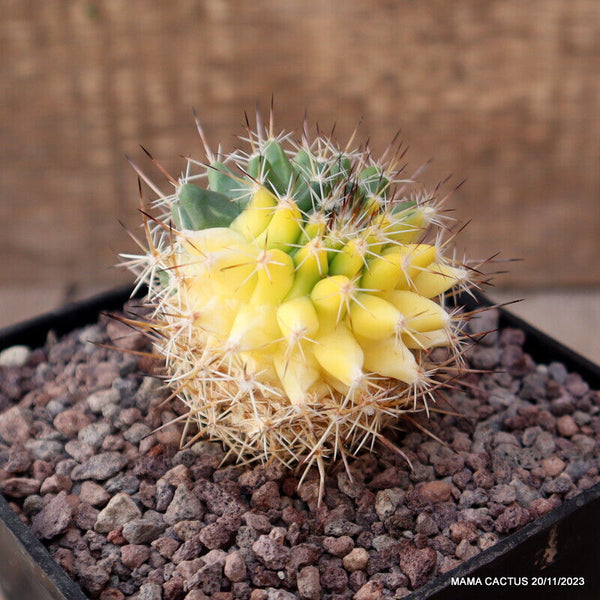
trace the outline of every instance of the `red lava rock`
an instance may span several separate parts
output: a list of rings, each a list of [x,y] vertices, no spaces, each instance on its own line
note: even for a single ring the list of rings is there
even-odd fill
[[[182,600],[185,595],[184,587],[184,583],[182,579],[177,577],[173,577],[163,584],[163,600]]]
[[[142,565],[150,556],[150,550],[146,545],[130,544],[126,544],[121,547],[121,560],[124,565],[132,570]]]
[[[508,533],[517,529],[528,523],[531,519],[531,515],[529,511],[517,505],[514,505],[507,508],[497,517],[495,524],[495,529],[500,533]]]
[[[277,570],[283,568],[288,561],[290,554],[290,550],[278,543],[270,537],[262,534],[252,546],[252,549],[260,561],[269,569]]]
[[[26,448],[20,442],[16,442],[10,449],[8,459],[3,469],[8,473],[14,474],[15,473],[23,473],[27,471],[33,462],[33,457],[30,451]]]
[[[251,504],[254,508],[261,510],[266,510],[279,508],[280,500],[279,488],[276,482],[272,481],[267,481],[252,493]]]
[[[172,561],[176,564],[187,560],[191,560],[199,556],[205,547],[200,535],[196,535],[185,542],[172,554]]]
[[[473,482],[475,486],[484,489],[489,489],[493,487],[495,480],[492,474],[488,470],[484,469],[479,469],[473,473]]]
[[[127,541],[122,533],[122,528],[121,528],[108,532],[107,537],[107,541],[110,543],[121,546],[127,543]]]
[[[214,522],[204,527],[199,535],[199,538],[206,547],[210,549],[217,549],[226,546],[229,542],[232,536],[232,531],[225,528],[217,522]]]
[[[151,546],[157,550],[161,556],[167,559],[171,559],[176,550],[179,548],[180,544],[177,540],[169,537],[162,537],[164,538],[159,538],[151,542]]]
[[[465,539],[469,542],[473,542],[477,540],[478,536],[477,527],[472,521],[458,521],[450,525],[450,538],[453,542],[458,543]]]
[[[433,464],[435,472],[442,477],[455,474],[463,468],[466,460],[460,454],[455,454],[448,457],[435,460]]]
[[[327,590],[333,592],[342,592],[347,588],[348,582],[348,575],[344,569],[340,567],[325,567],[320,574],[320,585]]]
[[[436,503],[448,501],[451,497],[452,487],[448,482],[435,480],[433,481],[429,481],[423,484],[419,489],[419,493],[434,504]]]
[[[437,562],[437,553],[431,548],[416,549],[413,545],[407,545],[399,552],[399,563],[402,570],[407,576],[413,589],[417,588],[424,584],[427,579],[428,574],[433,570]]]
[[[73,577],[75,570],[75,557],[73,551],[67,548],[59,548],[54,555],[54,559],[65,572],[71,577]]]
[[[272,528],[271,522],[269,520],[264,514],[259,514],[252,512],[246,512],[242,517],[245,523],[259,533],[269,533]]]
[[[529,510],[534,518],[538,518],[554,509],[555,507],[554,503],[550,500],[546,498],[537,498],[532,501],[529,506]]]
[[[457,567],[457,566],[461,564],[461,561],[456,559],[449,556],[444,556],[440,561],[438,567],[438,574],[442,575]]]

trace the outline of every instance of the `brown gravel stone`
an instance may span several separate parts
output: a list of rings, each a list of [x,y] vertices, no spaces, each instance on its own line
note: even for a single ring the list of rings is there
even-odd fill
[[[362,586],[353,596],[353,600],[380,600],[383,596],[383,584],[379,581],[369,581]]]
[[[40,494],[44,495],[50,493],[57,493],[61,491],[66,491],[67,493],[71,491],[73,484],[72,480],[67,475],[54,474],[44,480],[40,488]]]
[[[128,544],[121,547],[121,560],[124,565],[133,570],[141,565],[149,558],[150,550],[147,546],[136,544]]]
[[[317,567],[313,566],[305,566],[297,573],[297,587],[300,598],[304,600],[318,600],[321,596],[321,587],[319,571]]]
[[[4,481],[0,481],[0,492],[1,494],[15,498],[24,498],[38,492],[40,488],[40,481],[36,479],[15,477],[6,479]]]
[[[563,415],[556,420],[556,426],[558,431],[562,436],[566,437],[570,437],[576,434],[579,430],[579,428],[571,415]]]
[[[550,477],[556,477],[565,469],[566,463],[557,456],[551,456],[551,457],[543,459],[541,463],[544,469],[546,474]]]
[[[343,559],[343,565],[346,570],[350,572],[361,570],[364,570],[367,566],[369,559],[369,553],[365,548],[359,547],[349,552]]]
[[[80,429],[90,424],[91,420],[89,417],[80,411],[75,409],[69,409],[58,414],[55,418],[53,424],[56,430],[68,436],[78,433]]]
[[[239,551],[230,552],[225,560],[224,569],[224,575],[232,582],[242,582],[246,577],[246,564],[243,556]]]
[[[354,547],[354,542],[352,538],[348,536],[342,536],[338,538],[334,537],[325,537],[323,540],[323,546],[326,551],[335,556],[342,557],[348,554]]]
[[[445,502],[450,499],[452,491],[452,487],[448,482],[437,480],[429,481],[423,484],[419,489],[419,493],[424,497],[433,503]]]
[[[162,556],[167,559],[171,559],[175,551],[179,548],[180,544],[177,540],[169,537],[163,537],[155,540],[151,542],[151,546],[157,550],[160,554]]]
[[[16,442],[24,442],[30,439],[29,422],[25,418],[20,408],[16,406],[0,414],[0,435],[5,442],[9,444]]]
[[[91,481],[83,481],[81,485],[79,496],[82,501],[88,503],[93,506],[104,506],[110,499],[110,495],[103,487],[96,483]]]
[[[457,544],[463,540],[467,540],[469,542],[474,542],[477,538],[477,526],[472,521],[458,521],[450,525],[450,539]]]

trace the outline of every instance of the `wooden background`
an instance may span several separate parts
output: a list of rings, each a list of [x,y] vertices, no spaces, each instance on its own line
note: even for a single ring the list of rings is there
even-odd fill
[[[431,185],[451,173],[468,180],[454,199],[457,217],[472,220],[457,247],[481,258],[502,250],[502,256],[523,258],[497,284],[508,287],[600,284],[600,2],[596,0],[392,0],[376,2],[353,0],[178,0],[158,3],[140,0],[48,1],[3,0],[0,24],[0,287],[33,283],[104,287],[130,280],[130,275],[113,268],[117,252],[133,248],[118,219],[133,229],[138,225],[136,178],[123,156],[128,154],[143,163],[142,143],[176,175],[184,166],[181,154],[202,157],[190,109],[195,106],[213,143],[232,147],[242,128],[244,109],[253,113],[256,100],[266,106],[274,93],[279,128],[298,129],[305,109],[326,130],[336,121],[338,139],[344,140],[362,116],[362,135],[370,137],[374,150],[382,150],[398,128],[410,148],[408,159],[413,168],[432,156],[435,160],[424,178]]]

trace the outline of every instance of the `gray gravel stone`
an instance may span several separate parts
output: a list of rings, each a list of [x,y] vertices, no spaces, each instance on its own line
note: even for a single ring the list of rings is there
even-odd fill
[[[398,488],[392,488],[390,489],[382,490],[377,493],[375,500],[375,510],[380,521],[384,521],[388,517],[392,515],[404,497],[404,491]]]
[[[289,549],[278,543],[270,537],[266,535],[261,535],[253,545],[252,543],[252,549],[257,557],[267,568],[276,570],[284,568],[289,558]]]
[[[72,479],[76,481],[89,480],[87,479],[102,481],[110,478],[123,469],[127,462],[124,456],[115,452],[108,452],[93,456],[82,464],[77,466],[72,470],[71,475]]]
[[[63,453],[63,444],[57,441],[42,439],[32,440],[25,443],[26,448],[28,448],[36,459],[47,461],[54,459]]]
[[[15,345],[5,349],[0,352],[0,367],[12,367],[19,368],[26,365],[31,355],[31,351],[29,347],[22,345]]]
[[[321,588],[319,570],[316,566],[305,566],[298,572],[297,579],[297,586],[300,597],[304,600],[318,600],[321,596]]]
[[[162,600],[163,595],[162,592],[162,586],[157,583],[144,583],[140,588],[138,594],[138,600]]]
[[[146,424],[137,422],[130,426],[127,430],[123,432],[123,437],[128,441],[133,444],[138,444],[146,436],[152,433],[152,429]]]
[[[172,499],[165,513],[164,518],[165,522],[171,525],[182,520],[198,520],[202,518],[204,511],[202,504],[195,494],[187,485],[182,483],[176,489]]]
[[[123,527],[122,536],[131,544],[146,544],[151,542],[157,538],[162,532],[165,529],[166,525],[162,525],[154,520],[140,518],[128,521]]]
[[[93,423],[84,428],[79,431],[78,436],[79,441],[83,442],[95,449],[99,449],[105,437],[109,435],[111,431],[111,425],[105,422],[96,422],[98,423]]]
[[[62,491],[49,501],[33,519],[31,527],[32,532],[40,539],[49,539],[54,537],[63,532],[68,526],[72,517],[72,508],[67,498],[67,493]]]
[[[117,404],[120,399],[120,395],[117,389],[110,388],[110,389],[99,390],[89,395],[86,400],[88,406],[93,413],[97,414],[101,414],[104,407],[110,404]]]
[[[100,533],[106,533],[123,526],[130,521],[141,517],[141,511],[129,495],[123,493],[119,493],[112,497],[105,508],[98,514],[94,529]]]

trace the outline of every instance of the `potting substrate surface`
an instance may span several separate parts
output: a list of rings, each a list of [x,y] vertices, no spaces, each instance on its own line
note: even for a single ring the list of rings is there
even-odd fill
[[[424,414],[389,436],[411,463],[383,445],[364,452],[350,464],[352,480],[341,465],[329,469],[323,503],[318,507],[318,474],[313,472],[298,489],[298,474],[275,465],[246,467],[221,462],[226,453],[218,442],[200,441],[181,451],[182,422],[170,423],[186,410],[180,401],[165,401],[169,394],[159,377],[160,363],[150,358],[103,347],[107,344],[134,351],[150,351],[148,340],[116,320],[103,317],[96,323],[57,339],[50,334],[44,348],[11,347],[0,354],[0,491],[64,570],[90,598],[156,600],[331,598],[365,600],[400,598],[493,545],[507,535],[599,482],[600,394],[562,364],[537,365],[523,350],[524,332],[509,328],[488,333],[466,355],[474,370],[439,399],[429,421]],[[499,312],[490,309],[469,325],[477,333],[496,329]],[[439,441],[419,430],[425,426]]]

